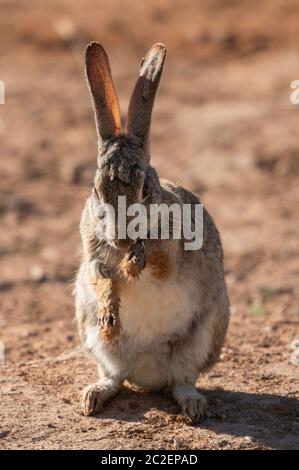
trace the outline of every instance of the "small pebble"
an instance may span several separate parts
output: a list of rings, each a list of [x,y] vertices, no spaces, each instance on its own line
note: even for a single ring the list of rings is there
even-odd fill
[[[56,426],[52,423],[48,423],[47,426],[49,428],[56,428]]]
[[[53,23],[53,26],[58,35],[59,35],[64,39],[69,41],[73,39],[75,37],[76,31],[76,27],[71,17],[63,16],[59,18]]]
[[[33,265],[30,270],[30,274],[33,280],[37,282],[41,282],[45,280],[46,277],[45,274],[44,270],[38,265]]]
[[[65,404],[71,404],[71,400],[65,397],[63,397],[62,400]]]
[[[220,447],[221,446],[225,446],[229,444],[229,441],[225,439],[221,439],[219,442]]]
[[[275,330],[275,327],[272,325],[267,325],[264,329],[265,332],[271,332]]]
[[[296,350],[298,347],[299,349],[299,339],[296,339],[292,341],[289,347],[291,348],[289,349]]]
[[[177,449],[183,449],[185,445],[183,440],[177,437],[173,439],[175,440],[173,441],[176,448]]]

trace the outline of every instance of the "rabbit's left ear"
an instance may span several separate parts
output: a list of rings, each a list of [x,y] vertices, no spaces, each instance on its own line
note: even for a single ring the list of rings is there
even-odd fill
[[[87,47],[85,52],[86,68],[86,73],[93,102],[95,114],[95,118],[98,135],[100,140],[106,140],[119,134],[121,129],[121,122],[119,104],[115,88],[112,79],[109,61],[108,57],[103,47],[98,42],[92,42]]]
[[[130,101],[127,118],[127,133],[139,137],[142,142],[144,147],[148,146],[149,132],[151,121],[151,117],[154,101],[159,84],[165,58],[166,54],[166,47],[162,44],[155,44],[149,51],[145,58],[142,60],[138,78]]]

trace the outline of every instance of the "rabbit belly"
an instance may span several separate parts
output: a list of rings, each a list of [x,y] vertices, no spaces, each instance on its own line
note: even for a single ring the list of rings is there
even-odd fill
[[[194,313],[194,297],[189,286],[181,284],[174,278],[162,282],[158,282],[152,279],[149,273],[145,270],[137,281],[127,284],[122,290],[120,294],[121,299],[120,316],[121,325],[128,338],[130,343],[135,350],[143,350],[156,344],[161,344],[173,338],[174,335],[181,335],[187,330],[191,323]]]
[[[137,354],[132,362],[126,378],[129,382],[138,386],[148,391],[153,390],[158,390],[168,385],[171,380],[169,376],[169,369],[171,358],[171,349],[164,345],[166,349],[157,347],[155,351],[148,351]]]
[[[147,390],[157,389],[177,383],[189,382],[194,384],[200,372],[206,367],[213,351],[219,349],[217,345],[221,346],[228,321],[228,306],[225,300],[225,292],[219,294],[219,306],[223,306],[220,311],[216,304],[204,318],[200,315],[201,305],[198,286],[188,279],[188,283],[178,282],[175,278],[159,283],[152,279],[145,270],[138,280],[123,286],[120,293],[121,300],[120,317],[123,333],[117,343],[105,344],[100,340],[97,321],[98,301],[94,291],[84,278],[78,278],[76,292],[77,318],[83,332],[82,336],[86,349],[108,375],[119,375],[130,382],[140,386]],[[218,340],[214,330],[215,323],[220,331]]]

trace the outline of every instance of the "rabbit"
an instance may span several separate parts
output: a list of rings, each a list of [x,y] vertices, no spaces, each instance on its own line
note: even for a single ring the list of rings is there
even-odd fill
[[[96,41],[86,47],[86,75],[94,107],[99,149],[96,172],[92,191],[86,202],[80,224],[82,244],[82,261],[76,277],[75,292],[76,318],[80,337],[86,351],[97,364],[99,377],[97,382],[86,387],[81,394],[83,415],[89,416],[99,413],[105,402],[120,390],[124,381],[147,390],[170,389],[183,414],[194,422],[204,418],[207,408],[206,398],[195,387],[199,375],[210,368],[218,359],[229,322],[229,303],[223,269],[223,251],[218,231],[209,213],[203,207],[203,246],[197,250],[184,250],[184,239],[164,239],[160,236],[156,239],[131,240],[127,237],[120,239],[116,228],[114,236],[98,237],[99,227],[105,226],[108,234],[111,224],[110,213],[98,213],[101,202],[109,203],[117,211],[117,197],[125,194],[127,204],[142,203],[148,208],[150,204],[201,204],[196,195],[173,183],[159,178],[155,170],[150,164],[149,134],[152,110],[164,63],[166,50],[162,44],[155,44],[142,61],[140,71],[129,105],[125,133],[121,129],[121,121],[118,100],[112,79],[108,57],[103,47]]]

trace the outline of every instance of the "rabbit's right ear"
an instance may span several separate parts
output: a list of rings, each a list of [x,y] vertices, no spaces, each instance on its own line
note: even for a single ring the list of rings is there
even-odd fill
[[[98,42],[91,42],[86,48],[85,54],[86,68],[86,73],[93,102],[95,114],[95,119],[99,140],[107,140],[119,134],[121,129],[121,122],[119,104],[115,88],[112,79],[108,57],[103,47]]]

